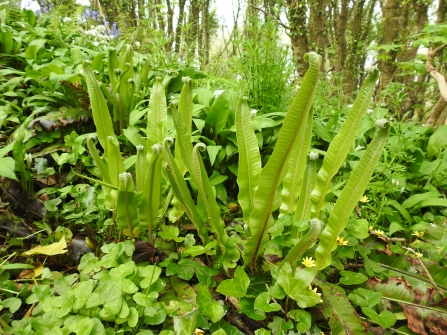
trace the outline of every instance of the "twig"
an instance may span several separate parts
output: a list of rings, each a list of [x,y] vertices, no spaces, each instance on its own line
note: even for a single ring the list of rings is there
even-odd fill
[[[252,4],[249,4],[249,6],[259,11],[260,11],[266,15],[272,18],[280,25],[284,28],[288,30],[292,29],[291,28],[285,24],[278,18],[274,17],[274,16],[263,9]]]
[[[409,251],[415,255],[417,260],[424,270],[428,278],[435,289],[437,291],[441,294],[442,294],[442,292],[434,281],[430,273],[423,262],[420,258],[418,254],[414,249],[402,246],[402,249]]]

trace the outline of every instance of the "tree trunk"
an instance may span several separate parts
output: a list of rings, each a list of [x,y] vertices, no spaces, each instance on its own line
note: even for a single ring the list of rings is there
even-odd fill
[[[182,28],[184,20],[184,9],[186,1],[187,0],[179,0],[179,17],[176,29],[175,36],[175,53],[179,53],[181,49],[180,49],[182,38]]]
[[[335,71],[340,72],[344,71],[344,63],[346,59],[347,53],[347,48],[346,33],[348,21],[348,0],[341,0],[341,7],[340,12],[338,17],[337,32],[337,39],[338,43],[337,54],[337,62],[335,66]]]
[[[325,20],[325,0],[311,0],[310,3],[309,34],[309,41],[311,46],[316,52],[322,56],[321,72],[325,72],[325,61],[326,57],[325,52],[326,47]]]
[[[293,53],[295,60],[297,71],[303,77],[308,68],[308,63],[304,61],[304,56],[308,51],[308,47],[309,43],[308,38],[308,31],[306,19],[306,14],[307,10],[306,6],[304,2],[299,0],[287,0],[287,17],[290,25],[290,29],[289,36],[291,40],[291,44]]]
[[[196,52],[197,48],[198,30],[199,32],[200,9],[201,5],[199,0],[194,1],[190,1],[189,18],[188,27],[189,25],[189,32],[187,36],[188,44],[188,62],[193,62]]]
[[[166,45],[167,51],[171,51],[174,39],[173,23],[173,19],[174,13],[170,0],[166,0],[167,14],[167,36],[169,37],[169,41]]]
[[[424,124],[424,126],[429,127],[434,126],[442,113],[446,108],[447,106],[447,101],[446,101],[441,97],[440,97],[429,113],[429,117],[428,118]]]
[[[209,14],[210,0],[205,0],[203,1],[202,12],[202,20],[203,42],[203,61],[205,65],[209,63],[210,45],[210,18]]]
[[[399,0],[380,0],[383,16],[383,22],[384,36],[382,44],[387,45],[395,44],[400,29],[402,29],[399,10]],[[394,77],[397,69],[395,60],[397,55],[397,50],[392,49],[387,52],[382,51],[380,56],[379,67],[381,71],[379,89],[380,91],[387,87]]]

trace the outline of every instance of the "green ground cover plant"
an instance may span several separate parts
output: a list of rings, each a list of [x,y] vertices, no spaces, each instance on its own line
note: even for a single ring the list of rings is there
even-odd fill
[[[92,48],[74,32],[56,30],[45,18],[2,4],[0,8],[0,122],[1,229],[0,262],[0,334],[137,334],[141,335],[242,334],[442,334],[447,324],[446,294],[447,286],[446,160],[446,125],[436,131],[413,123],[389,120],[387,109],[373,106],[372,98],[379,72],[370,68],[352,106],[341,102],[328,110],[323,100],[326,77],[320,71],[322,57],[312,51],[305,56],[309,67],[289,108],[274,110],[265,90],[253,91],[262,73],[254,69],[248,87],[237,91],[237,84],[221,92],[213,91],[206,74],[187,66],[170,71],[123,40],[105,48]],[[253,111],[268,100],[265,110]],[[275,52],[266,41],[268,52]],[[273,27],[265,27],[267,36]]]

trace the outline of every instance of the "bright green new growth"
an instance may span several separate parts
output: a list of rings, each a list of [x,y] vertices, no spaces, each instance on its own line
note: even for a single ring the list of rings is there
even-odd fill
[[[288,262],[293,268],[298,261],[304,254],[317,240],[320,235],[323,228],[323,222],[318,219],[310,219],[310,229],[308,233],[302,238],[295,245],[289,252],[284,260],[283,264],[284,263]]]
[[[302,182],[306,164],[301,163],[306,161],[306,157],[309,152],[311,144],[312,134],[313,119],[310,115],[307,120],[306,128],[302,127],[298,136],[298,143],[292,152],[288,165],[288,169],[286,177],[284,178],[281,196],[282,204],[281,202],[280,213],[282,215],[290,213],[298,213],[301,211],[297,207],[297,202],[301,188],[300,186]],[[310,216],[304,216],[301,218],[310,218]],[[297,215],[295,215],[295,219],[297,219]]]
[[[236,132],[238,144],[239,159],[238,170],[238,176],[237,180],[239,188],[238,200],[244,215],[244,222],[248,222],[250,215],[254,206],[253,202],[254,198],[254,194],[259,184],[259,177],[261,170],[261,158],[256,137],[254,132],[249,109],[245,99],[241,98],[239,100],[235,115]]]
[[[107,139],[108,136],[115,136],[112,123],[106,101],[101,90],[100,85],[97,80],[93,72],[85,61],[82,66],[88,89],[92,111],[93,120],[95,124],[98,139],[104,149],[105,153],[107,153],[108,146]]]
[[[388,138],[390,130],[390,123],[383,119],[376,121],[377,130],[374,137],[354,170],[345,187],[341,193],[330,214],[328,222],[320,238],[320,243],[316,251],[316,261],[318,269],[323,269],[331,264],[332,260],[331,254],[337,247],[336,241],[337,237],[346,227],[349,217],[357,204],[368,184],[381,155]]]
[[[313,204],[312,209],[312,217],[318,217],[319,213],[325,202],[325,198],[330,188],[332,179],[345,161],[353,142],[361,121],[366,113],[378,76],[378,70],[373,70],[366,79],[361,88],[352,108],[347,117],[340,130],[330,144],[323,161],[323,165],[317,175],[316,186],[311,195],[311,200]]]
[[[310,152],[308,156],[303,179],[301,183],[301,187],[300,194],[298,202],[294,217],[294,221],[306,219],[310,218],[311,212],[311,206],[310,195],[315,186],[316,174],[316,161],[318,158],[318,154],[314,152]],[[297,228],[294,225],[291,230],[291,234],[293,238],[297,238],[298,232]]]
[[[147,142],[146,147],[147,149],[151,148],[154,144],[161,143],[166,136],[167,118],[167,109],[165,91],[162,81],[162,77],[157,77],[153,85],[151,94],[149,104],[147,119]]]
[[[321,63],[321,57],[315,53],[311,52],[306,55],[306,59],[309,60],[309,69],[304,78],[302,84],[294,101],[286,116],[282,127],[273,153],[266,165],[261,171],[259,185],[253,199],[254,207],[250,215],[250,219],[247,223],[250,229],[251,234],[248,238],[244,247],[244,262],[245,266],[251,266],[253,272],[255,272],[257,256],[262,252],[262,245],[267,241],[268,237],[267,230],[273,225],[274,220],[271,214],[274,202],[275,194],[280,183],[285,174],[287,165],[290,158],[290,154],[297,144],[297,140],[300,129],[305,127],[315,91]]]

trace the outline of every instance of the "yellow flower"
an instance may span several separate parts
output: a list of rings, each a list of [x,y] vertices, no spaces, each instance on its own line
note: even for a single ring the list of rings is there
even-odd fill
[[[384,236],[385,235],[384,231],[378,230],[374,230],[373,233],[374,233],[378,236],[381,237],[379,236]]]
[[[369,226],[369,231],[371,231],[375,228],[373,226]]]
[[[418,252],[416,252],[416,256],[420,258],[424,257],[423,256],[423,254]]]
[[[348,244],[348,240],[346,240],[345,242],[344,237],[342,237],[338,236],[337,238],[337,242],[339,246],[346,246]]]
[[[306,257],[305,259],[304,257],[302,264],[306,267],[315,267],[315,261],[311,258],[313,257]]]
[[[313,290],[312,287],[312,286],[310,283],[309,287],[309,291],[310,290],[314,292],[321,298],[321,293],[318,293],[317,290],[316,286]],[[323,300],[319,299],[321,300],[317,303],[319,303],[323,302]]]
[[[362,197],[359,201],[363,203],[366,203],[370,201],[367,197],[368,196],[362,196]]]
[[[425,234],[424,233],[423,231],[419,232],[418,231],[414,231],[414,233],[412,235],[419,237],[421,237]]]

